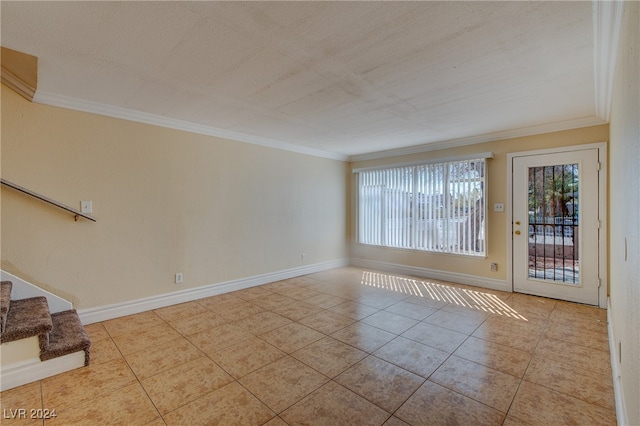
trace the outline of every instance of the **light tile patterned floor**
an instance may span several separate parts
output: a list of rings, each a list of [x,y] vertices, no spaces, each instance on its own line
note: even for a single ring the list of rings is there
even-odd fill
[[[3,424],[18,424],[6,416],[18,408],[57,410],[55,419],[26,421],[20,424],[227,425],[502,425],[616,425],[607,339],[606,311],[572,303],[409,277],[403,277],[351,267],[327,271],[86,326],[93,343],[90,366],[1,393]]]

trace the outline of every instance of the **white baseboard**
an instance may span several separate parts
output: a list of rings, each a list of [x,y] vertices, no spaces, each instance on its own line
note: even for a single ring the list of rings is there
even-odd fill
[[[14,300],[42,296],[46,297],[50,313],[62,312],[73,308],[72,303],[39,287],[24,280],[3,270],[0,270],[0,276],[2,281],[11,281],[13,285],[11,295],[11,299]]]
[[[629,425],[628,418],[626,412],[626,408],[621,378],[621,374],[619,361],[620,357],[617,341],[612,325],[611,310],[611,301],[608,297],[607,310],[608,330],[610,357],[612,371],[614,394],[617,422],[618,426],[625,426]]]
[[[377,261],[362,259],[352,258],[350,264],[354,266],[369,268],[400,274],[405,274],[451,282],[507,292],[513,292],[506,280],[502,280],[438,270],[393,263]]]
[[[40,380],[78,368],[83,367],[85,362],[85,351],[81,351],[42,362],[39,358],[34,358],[10,365],[3,366],[0,373],[0,391],[4,391],[10,389]]]
[[[251,287],[331,269],[342,267],[349,265],[349,259],[340,259],[338,260],[303,266],[245,278],[212,284],[205,286],[130,301],[92,308],[78,310],[78,314],[83,324],[89,324],[177,304],[226,293]]]

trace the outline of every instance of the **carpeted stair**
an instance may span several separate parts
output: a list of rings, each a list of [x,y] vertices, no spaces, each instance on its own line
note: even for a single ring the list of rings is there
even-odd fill
[[[48,334],[48,338],[41,334],[40,337],[41,360],[43,361],[63,356],[67,354],[81,351],[85,351],[85,366],[89,365],[89,356],[91,343],[87,335],[75,309],[65,311],[52,314],[51,318],[53,325],[52,331]]]
[[[12,286],[12,282],[8,281],[2,281],[0,284],[0,333],[3,333],[5,331],[6,319],[7,318],[10,301]]]
[[[46,298],[42,296],[16,300],[10,298],[12,285],[11,281],[2,281],[1,285],[0,302],[0,340],[2,344],[36,336],[39,338],[40,354],[40,360],[44,361],[81,351],[85,351],[85,366],[89,364],[89,356],[91,343],[77,314],[74,309],[56,313],[50,314]]]

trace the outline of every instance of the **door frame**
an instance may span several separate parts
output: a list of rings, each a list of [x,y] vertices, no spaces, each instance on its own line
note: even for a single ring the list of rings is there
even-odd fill
[[[516,157],[579,151],[593,149],[598,149],[599,172],[598,177],[599,196],[598,201],[598,215],[600,219],[598,253],[598,271],[600,282],[598,293],[598,304],[600,308],[607,308],[608,284],[608,232],[607,209],[608,203],[607,180],[607,142],[596,143],[527,151],[507,153],[507,200],[505,208],[506,212],[507,262],[507,285],[514,293],[513,264],[513,160]]]

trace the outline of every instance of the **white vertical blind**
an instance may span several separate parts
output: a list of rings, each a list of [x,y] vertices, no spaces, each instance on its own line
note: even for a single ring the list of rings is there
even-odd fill
[[[486,163],[485,158],[404,166],[384,169],[362,170],[358,172],[358,241],[363,244],[477,256],[485,256],[485,171]]]

